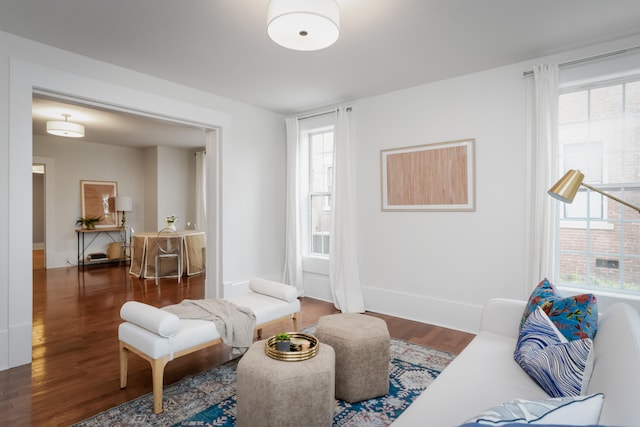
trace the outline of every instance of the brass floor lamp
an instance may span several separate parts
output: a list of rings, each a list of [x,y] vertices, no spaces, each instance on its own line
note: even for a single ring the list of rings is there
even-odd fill
[[[577,170],[570,169],[570,170],[547,191],[549,195],[565,203],[572,203],[578,190],[581,185],[589,189],[605,196],[635,210],[640,214],[640,208],[619,198],[594,187],[583,182],[584,174]]]

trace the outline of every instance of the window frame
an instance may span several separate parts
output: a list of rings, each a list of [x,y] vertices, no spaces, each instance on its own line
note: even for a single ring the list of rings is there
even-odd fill
[[[311,136],[318,133],[330,131],[334,132],[334,145],[335,143],[335,114],[326,114],[308,119],[304,119],[299,122],[299,166],[298,170],[299,182],[300,220],[301,249],[304,272],[325,275],[329,275],[329,255],[311,252],[312,239],[311,218],[312,211],[311,206],[311,197],[317,195],[332,196],[332,191],[312,192],[310,175],[311,171],[311,155],[310,150]],[[325,207],[330,213],[331,204]]]
[[[554,253],[554,282],[565,289],[585,291],[594,291],[622,296],[640,297],[640,284],[624,277],[628,274],[624,264],[640,260],[640,253],[624,252],[626,235],[634,224],[640,224],[640,219],[621,215],[617,218],[609,218],[609,209],[615,207],[622,214],[624,207],[597,193],[581,187],[580,192],[590,197],[595,194],[601,197],[602,217],[595,217],[589,213],[588,208],[586,217],[565,217],[566,206],[556,205],[554,217],[555,224],[554,231],[555,248]],[[590,127],[599,121],[591,115],[591,94],[593,90],[619,85],[624,85],[620,96],[621,106],[620,119],[627,120],[629,113],[626,109],[627,84],[640,82],[640,74],[634,74],[622,78],[604,79],[591,83],[562,87],[559,96],[587,90],[587,119],[582,121]],[[608,193],[619,191],[640,191],[640,180],[633,182],[606,182],[607,170],[606,156],[610,154],[604,142],[593,141],[603,144],[600,157],[602,163],[602,176],[589,184]],[[583,283],[561,279],[561,265],[562,255],[584,257],[584,273],[581,279]],[[561,233],[563,229],[585,229],[585,240],[583,249],[573,251],[565,249],[561,250]],[[617,281],[612,280],[609,286],[603,284],[603,275],[594,271],[598,266],[598,261],[602,258],[611,258],[617,260]],[[620,228],[617,237],[613,236],[612,245],[616,250],[599,250],[591,241],[591,232],[608,231],[615,232],[616,225]],[[559,164],[564,171],[571,165],[564,165],[563,146],[573,142],[560,142],[562,126],[573,122],[558,123]],[[640,121],[640,110],[635,113]],[[634,288],[627,289],[630,283]],[[610,118],[598,120],[612,120]]]

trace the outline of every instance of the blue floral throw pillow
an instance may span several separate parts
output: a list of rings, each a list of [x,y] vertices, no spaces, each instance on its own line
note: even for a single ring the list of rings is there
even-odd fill
[[[597,319],[598,313],[596,296],[592,294],[586,294],[563,297],[559,295],[555,287],[545,277],[532,292],[521,319],[521,329],[529,315],[538,307],[541,307],[561,333],[569,340],[575,340],[585,338],[594,338],[597,330]]]
[[[591,339],[587,338],[569,341],[564,337],[541,308],[537,307],[527,319],[521,330],[514,354],[515,361],[552,397],[561,397],[585,395],[593,368],[593,343]]]

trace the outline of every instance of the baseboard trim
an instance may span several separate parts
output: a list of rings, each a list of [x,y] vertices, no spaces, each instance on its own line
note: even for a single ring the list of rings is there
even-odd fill
[[[362,287],[362,291],[366,310],[401,318],[476,334],[479,328],[483,304],[470,304],[462,302],[429,297],[428,296],[406,293],[371,287]],[[328,282],[329,277],[305,273],[305,296],[333,303]]]
[[[14,325],[10,326],[8,336],[8,368],[11,368],[31,363],[32,361],[32,323],[23,323],[25,324]]]
[[[3,371],[9,369],[9,351],[8,353],[9,345],[8,340],[9,338],[7,330],[0,330],[0,371]]]
[[[479,304],[471,304],[419,295],[392,291],[378,288],[364,287],[362,289],[365,302],[365,308],[370,311],[457,330],[476,334],[479,328],[483,305]]]

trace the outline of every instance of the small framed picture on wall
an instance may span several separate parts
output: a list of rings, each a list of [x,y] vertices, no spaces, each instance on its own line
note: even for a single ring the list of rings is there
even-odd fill
[[[117,214],[115,208],[115,198],[117,195],[117,182],[113,181],[100,181],[80,180],[81,194],[81,215],[83,218],[90,217],[98,217],[103,218],[94,226],[98,228],[116,227],[118,225],[117,220]]]

